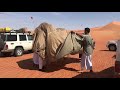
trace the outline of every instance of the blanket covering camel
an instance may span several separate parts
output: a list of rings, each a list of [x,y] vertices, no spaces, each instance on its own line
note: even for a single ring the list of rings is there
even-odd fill
[[[68,54],[72,54],[79,53],[79,51],[82,47],[80,42],[83,40],[78,36],[74,34],[73,35],[70,31],[66,30],[59,30],[52,25],[48,23],[42,23],[35,29],[34,34],[33,47],[33,51],[36,51],[36,49],[39,55],[42,59],[43,60],[47,60],[48,63],[53,62],[57,61],[57,60],[62,58],[66,55]]]

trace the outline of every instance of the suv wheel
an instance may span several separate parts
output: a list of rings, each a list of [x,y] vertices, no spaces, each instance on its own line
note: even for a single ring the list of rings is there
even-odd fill
[[[116,51],[117,47],[116,49],[116,45],[112,45],[114,44],[110,45],[109,46],[109,50],[112,51]]]
[[[23,48],[21,47],[17,47],[15,50],[15,54],[14,52],[15,56],[22,56],[23,54]]]

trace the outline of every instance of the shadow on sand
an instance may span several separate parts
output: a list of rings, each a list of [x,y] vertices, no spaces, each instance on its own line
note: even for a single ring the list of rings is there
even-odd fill
[[[102,51],[108,51],[111,52],[109,50],[99,50]]]
[[[116,51],[104,50],[99,50],[101,51],[105,51],[112,52],[116,52]]]
[[[111,68],[108,68],[102,71],[98,72],[91,72],[93,73],[89,72],[85,72],[78,75],[74,77],[71,78],[114,78],[114,67],[109,67]]]
[[[80,59],[72,58],[64,58],[66,59],[56,62],[52,63],[48,65],[44,72],[48,72],[46,73],[57,71],[61,69],[64,69],[70,71],[75,71],[76,73],[77,70],[73,68],[71,68],[65,67],[66,64],[73,63],[79,63],[80,61]],[[97,72],[93,72],[91,73],[92,72],[87,72],[81,73],[78,75],[71,78],[114,78],[114,67],[109,67],[111,68],[104,69],[103,71]],[[34,70],[38,70],[38,65],[37,67],[33,66],[33,64],[32,57],[31,59],[23,60],[16,63],[18,64],[20,68],[25,69]]]
[[[36,70],[38,70],[38,68],[33,66],[34,65],[32,59],[33,58],[25,60],[19,61],[17,62],[18,66],[23,69]]]
[[[63,69],[73,71],[78,71],[76,69],[70,68],[65,67],[66,64],[73,63],[79,63],[80,61],[80,59],[76,58],[64,58],[64,61],[63,59],[59,61],[52,63],[48,65],[47,66],[47,67],[44,72],[52,72],[57,71],[61,69]],[[23,60],[16,63],[18,64],[20,68],[25,69],[34,70],[38,70],[38,66],[34,66],[32,59],[33,58],[25,60]]]

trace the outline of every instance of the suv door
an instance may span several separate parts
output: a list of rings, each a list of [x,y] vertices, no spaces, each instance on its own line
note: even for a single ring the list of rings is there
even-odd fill
[[[17,45],[17,35],[6,35],[7,37],[6,41],[5,41],[8,46],[9,51],[10,50],[14,50],[16,45]]]
[[[21,46],[23,46],[24,50],[29,50],[29,47],[28,42],[26,36],[27,35],[19,35],[19,41]]]
[[[28,41],[28,49],[31,50],[32,50],[33,37],[32,35],[27,35]]]

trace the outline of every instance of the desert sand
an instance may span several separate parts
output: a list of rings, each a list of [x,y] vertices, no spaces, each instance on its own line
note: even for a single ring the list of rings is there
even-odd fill
[[[112,22],[104,26],[95,28],[91,28],[91,34],[93,38],[96,42],[96,47],[93,54],[93,71],[95,72],[91,73],[87,72],[81,74],[76,71],[80,70],[80,61],[78,57],[78,55],[69,55],[69,58],[67,58],[64,60],[54,63],[50,64],[46,70],[45,72],[38,71],[38,67],[33,67],[32,56],[34,54],[30,53],[24,54],[23,56],[19,57],[0,57],[0,78],[113,78],[115,77],[114,73],[114,69],[115,59],[113,56],[114,56],[116,52],[112,52],[107,50],[106,44],[108,40],[113,40],[120,39],[120,22]],[[78,31],[75,32],[81,33],[83,32],[78,30]]]

